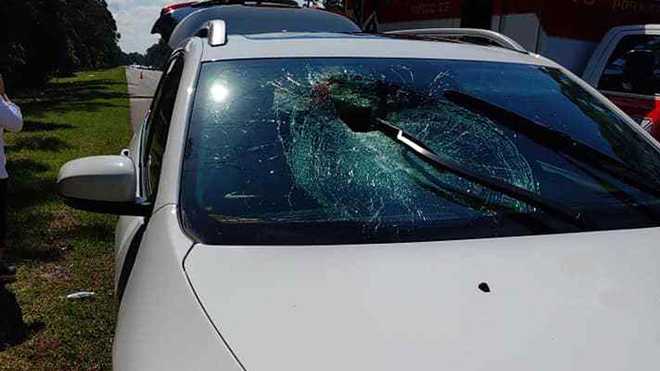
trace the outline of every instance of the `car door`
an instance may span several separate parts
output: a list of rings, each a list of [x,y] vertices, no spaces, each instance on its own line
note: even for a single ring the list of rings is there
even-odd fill
[[[163,156],[165,150],[171,119],[183,69],[183,53],[175,53],[166,66],[165,72],[161,78],[145,124],[141,126],[132,143],[133,150],[129,151],[128,155],[132,158],[137,168],[139,197],[148,202],[153,202],[156,197]],[[121,216],[117,225],[115,243],[116,247],[115,256],[115,286],[117,294],[120,298],[130,275],[133,265],[148,218],[128,216]]]
[[[615,104],[639,123],[656,139],[660,139],[660,29],[643,28],[636,31],[630,30],[624,30],[614,37],[604,39],[610,46],[604,45],[599,48],[603,53],[599,55],[600,67],[594,68],[598,63],[592,62],[585,72],[585,77],[589,83],[595,86]]]

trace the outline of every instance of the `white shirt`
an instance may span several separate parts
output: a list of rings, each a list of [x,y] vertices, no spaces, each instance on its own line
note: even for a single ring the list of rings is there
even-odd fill
[[[6,158],[4,149],[5,145],[4,140],[4,130],[8,130],[12,132],[17,132],[21,130],[23,126],[23,120],[20,108],[14,104],[6,101],[0,97],[0,179],[8,179],[8,174],[6,168]]]

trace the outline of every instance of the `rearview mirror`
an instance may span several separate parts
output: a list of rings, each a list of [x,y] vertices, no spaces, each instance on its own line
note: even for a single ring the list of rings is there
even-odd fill
[[[101,213],[124,215],[146,216],[151,211],[149,205],[138,201],[136,194],[137,184],[135,167],[133,161],[125,156],[95,156],[74,160],[67,163],[60,169],[57,182],[58,192],[64,199],[66,204],[77,209]]]

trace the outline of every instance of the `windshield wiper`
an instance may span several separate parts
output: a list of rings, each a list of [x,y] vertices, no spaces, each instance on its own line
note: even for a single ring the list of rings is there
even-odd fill
[[[660,197],[660,186],[649,185],[645,183],[648,178],[626,164],[580,141],[565,133],[551,128],[544,124],[500,106],[463,92],[447,90],[444,94],[447,99],[454,103],[483,114],[495,120],[500,124],[517,133],[523,134],[535,143],[563,155],[571,162],[578,160],[606,173],[614,178],[642,191]]]
[[[523,202],[531,206],[541,209],[550,214],[576,226],[581,229],[586,229],[582,214],[575,212],[553,200],[548,200],[538,194],[493,177],[485,176],[464,168],[452,160],[444,159],[417,138],[391,123],[379,117],[373,117],[370,108],[352,106],[349,102],[334,102],[340,119],[356,132],[366,132],[376,130],[381,132],[409,149],[421,159],[430,165],[442,171],[446,171],[472,182]]]
[[[581,228],[585,227],[583,218],[580,213],[574,212],[571,209],[558,205],[556,201],[547,200],[538,194],[504,181],[491,177],[482,175],[467,169],[456,163],[450,160],[442,158],[417,138],[408,133],[402,129],[383,119],[376,118],[376,127],[386,135],[409,148],[423,160],[430,165],[442,170],[450,172],[472,182],[519,200],[532,206],[536,207],[565,220]]]

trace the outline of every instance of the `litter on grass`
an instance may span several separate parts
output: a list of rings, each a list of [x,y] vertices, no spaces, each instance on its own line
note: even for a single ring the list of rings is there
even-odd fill
[[[93,292],[84,291],[80,291],[80,292],[73,293],[66,296],[66,299],[75,300],[90,298],[94,297],[96,294]]]

